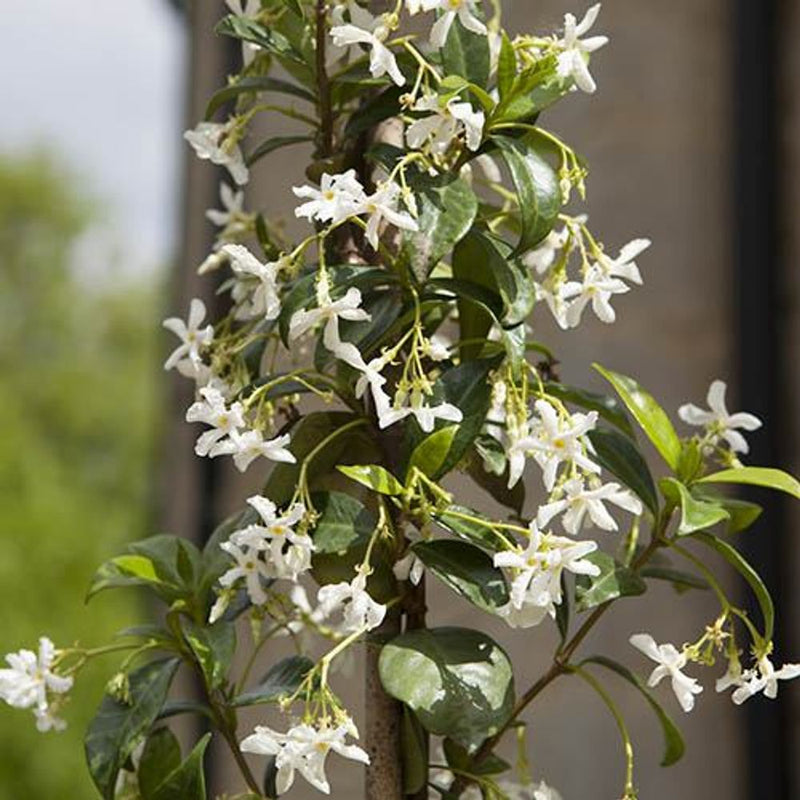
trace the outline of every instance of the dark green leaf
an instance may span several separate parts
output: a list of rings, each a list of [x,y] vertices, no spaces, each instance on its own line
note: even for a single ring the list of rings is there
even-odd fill
[[[428,570],[454,590],[479,608],[493,614],[509,601],[508,589],[502,571],[493,565],[493,559],[479,548],[465,542],[445,539],[418,543],[411,548],[415,555],[422,560]]]
[[[609,555],[601,551],[597,551],[588,555],[586,559],[600,568],[600,575],[593,577],[579,574],[576,579],[576,607],[578,611],[584,611],[621,597],[642,595],[646,590],[646,584],[636,572],[622,565]]]
[[[472,458],[467,462],[465,469],[470,478],[479,486],[492,496],[498,503],[514,511],[517,515],[521,515],[525,504],[526,493],[524,481],[519,481],[509,490],[507,472],[504,467],[504,474],[499,476],[493,472],[487,471],[479,458]]]
[[[181,751],[179,742],[172,732],[166,727],[161,727],[152,732],[148,738],[141,756],[137,771],[138,786],[143,800],[151,800],[157,788],[164,778],[179,766],[181,762]]]
[[[562,197],[556,172],[546,157],[537,139],[529,137],[514,139],[503,136],[496,136],[492,138],[497,145],[508,167],[518,195],[522,231],[516,252],[523,253],[533,248],[543,240],[551,231],[561,209]]]
[[[125,704],[110,696],[105,696],[95,716],[89,725],[85,738],[85,751],[87,764],[94,783],[105,800],[113,800],[118,773],[155,721],[164,703],[172,681],[180,663],[178,659],[152,661],[132,673],[129,678],[130,694],[130,704]]]
[[[665,767],[673,765],[681,759],[685,750],[685,745],[680,731],[672,719],[654,697],[645,683],[634,673],[622,665],[611,659],[601,656],[595,656],[584,660],[583,664],[590,663],[599,665],[614,672],[637,688],[650,705],[657,716],[661,725],[664,736],[665,748],[661,766]]]
[[[185,638],[200,666],[208,686],[213,689],[218,689],[225,683],[236,647],[236,629],[234,623],[221,620],[210,626],[198,625],[187,619],[183,618],[181,622]]]
[[[399,115],[401,111],[399,99],[406,90],[402,87],[392,86],[369,100],[363,105],[350,117],[345,128],[345,138],[353,139],[362,133],[370,130],[385,120]]]
[[[721,471],[701,478],[699,482],[705,483],[741,484],[759,486],[785,492],[796,499],[800,499],[800,482],[789,474],[779,469],[759,467],[741,467]]]
[[[317,554],[337,554],[345,551],[369,538],[376,525],[376,517],[359,500],[345,493],[333,491],[315,494],[312,499],[320,516],[313,532],[315,550]]]
[[[545,388],[546,392],[569,404],[592,411],[597,411],[601,417],[631,437],[635,435],[630,421],[619,401],[612,397],[556,382],[545,382]],[[653,496],[655,496],[655,487],[653,487]]]
[[[203,762],[204,754],[212,735],[208,733],[199,741],[185,761],[166,777],[149,800],[202,800],[206,800],[206,789]]]
[[[286,658],[273,665],[257,686],[236,697],[233,701],[233,705],[239,707],[278,702],[283,698],[291,696],[300,686],[305,678],[315,665],[308,657],[295,655]]]
[[[512,89],[517,73],[517,61],[515,51],[511,41],[504,30],[502,35],[498,66],[497,86],[501,103],[507,98]]]
[[[453,505],[447,510],[433,515],[437,522],[450,532],[462,539],[494,552],[498,552],[506,548],[504,540],[497,536],[490,527],[490,521],[477,512],[465,507]],[[480,524],[484,519],[487,524]]]
[[[407,706],[403,706],[403,710],[401,722],[401,743],[403,771],[403,786],[405,795],[416,795],[425,787],[428,777],[428,765],[429,761],[426,734],[420,723],[414,714]]]
[[[693,535],[694,538],[717,551],[747,582],[753,591],[761,609],[765,625],[764,638],[767,643],[772,641],[774,630],[774,604],[767,588],[760,576],[744,557],[732,545],[708,533],[700,532]]]
[[[306,65],[303,55],[297,52],[287,38],[275,28],[269,29],[251,19],[234,15],[228,15],[219,22],[215,29],[216,33],[233,37],[242,41],[250,42],[279,57],[284,61],[292,62],[310,76],[311,72]]]
[[[615,431],[608,429],[596,429],[589,432],[588,436],[595,451],[593,457],[595,461],[618,478],[638,495],[643,502],[655,516],[658,512],[658,498],[653,480],[646,462],[629,438]]]
[[[444,46],[441,51],[444,73],[449,76],[460,76],[484,89],[488,88],[490,69],[490,48],[487,36],[474,33],[468,30],[458,21],[454,21]],[[482,11],[476,7],[475,11],[482,17]]]
[[[610,371],[595,363],[594,368],[610,382],[640,426],[667,463],[673,470],[677,470],[682,450],[681,443],[667,414],[651,395],[647,392],[633,379],[624,375]]]
[[[569,587],[567,583],[566,577],[563,573],[561,579],[562,601],[556,608],[556,621],[562,643],[566,641],[568,635],[570,618],[570,598]]]
[[[514,696],[512,667],[505,653],[491,638],[480,632],[459,628],[440,628],[406,632],[382,648],[379,663],[381,680],[387,692],[413,709],[425,729],[437,735],[449,736],[472,751],[507,722],[513,708]]]

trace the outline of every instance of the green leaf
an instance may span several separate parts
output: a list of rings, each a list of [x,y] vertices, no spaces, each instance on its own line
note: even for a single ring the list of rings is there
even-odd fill
[[[656,714],[661,725],[664,737],[665,748],[661,766],[666,767],[677,763],[682,757],[685,751],[685,744],[681,732],[677,726],[653,695],[645,683],[641,678],[627,668],[613,660],[602,656],[594,656],[584,660],[582,664],[596,664],[614,672],[638,689]]]
[[[301,67],[309,76],[312,72],[306,65],[303,55],[296,51],[286,36],[274,29],[269,29],[251,19],[234,15],[227,15],[217,25],[214,31],[218,34],[230,36],[239,40],[256,44],[260,47],[278,57],[283,61],[293,61],[297,67]]]
[[[593,458],[597,463],[617,477],[637,495],[655,516],[658,512],[658,497],[653,479],[646,462],[630,439],[616,431],[608,429],[596,429],[589,432],[588,437],[595,451]]]
[[[166,777],[151,797],[145,800],[196,800],[206,800],[206,790],[203,760],[205,751],[212,736],[208,733],[199,741],[185,761]]]
[[[476,450],[480,452],[480,457],[474,457],[467,462],[465,469],[470,478],[500,504],[514,511],[517,515],[521,515],[525,504],[526,494],[524,481],[519,481],[509,490],[508,485],[507,464],[504,453],[503,472],[499,475],[494,471],[485,469],[486,462],[485,441],[482,437],[480,440],[476,440]]]
[[[771,642],[774,634],[774,604],[768,589],[756,571],[742,555],[733,547],[725,541],[711,534],[704,532],[695,533],[693,537],[707,546],[717,551],[747,582],[753,591],[760,606],[765,625],[764,638],[766,642]]]
[[[514,696],[512,667],[507,655],[491,638],[481,632],[460,628],[436,628],[408,632],[394,639],[382,649],[379,661],[380,677],[386,692],[413,709],[426,731],[438,735],[449,736],[472,751],[507,722],[513,710]]]
[[[566,641],[569,632],[570,614],[570,597],[569,588],[566,579],[566,577],[563,573],[561,579],[562,601],[556,608],[556,621],[562,643]]]
[[[151,800],[160,783],[174,770],[181,765],[181,749],[178,740],[168,728],[162,727],[152,732],[148,738],[141,756],[137,771],[138,786],[143,800]]]
[[[339,554],[368,539],[376,525],[376,517],[359,500],[345,493],[334,491],[316,494],[311,498],[320,516],[313,532],[315,550],[316,554]]]
[[[425,787],[428,777],[428,764],[429,760],[426,735],[420,723],[414,714],[407,706],[403,706],[400,736],[402,756],[403,774],[403,786],[405,795],[415,795]]]
[[[725,508],[717,503],[695,498],[688,488],[675,479],[671,478],[664,478],[659,483],[662,492],[667,499],[681,509],[681,518],[678,530],[678,535],[683,536],[709,528],[721,522],[729,519],[729,515]]]
[[[493,532],[489,524],[489,520],[479,513],[469,508],[453,505],[449,509],[434,514],[434,519],[447,530],[462,539],[494,552],[499,552],[505,549],[504,541]],[[462,515],[472,518],[479,521],[466,520]],[[480,524],[483,519],[488,524]]]
[[[475,775],[497,775],[508,771],[511,767],[506,761],[494,754],[489,754],[483,757],[476,763],[472,755],[461,745],[449,738],[445,738],[443,742],[443,750],[447,764],[460,772]]]
[[[295,693],[315,664],[308,657],[295,655],[285,658],[272,666],[257,686],[237,696],[232,703],[235,707],[250,706],[278,702],[283,698],[288,697]]]
[[[123,555],[111,559],[102,565],[94,575],[86,597],[87,602],[98,593],[108,589],[135,586],[143,586],[158,590],[171,595],[170,586],[158,579],[152,560],[142,556],[128,555]]]
[[[113,800],[118,773],[155,721],[164,703],[172,681],[180,663],[179,659],[152,661],[130,674],[130,704],[126,704],[108,695],[104,697],[96,715],[90,723],[84,740],[86,759],[92,779],[105,800]]]
[[[234,623],[221,620],[210,626],[200,625],[182,617],[181,624],[185,638],[200,666],[208,686],[212,689],[218,689],[225,684],[236,647],[236,629]]]
[[[411,548],[415,555],[422,560],[428,570],[459,594],[484,611],[494,614],[509,601],[508,589],[502,571],[493,565],[493,559],[480,548],[462,541],[442,539],[434,541],[417,543]]]
[[[523,253],[533,248],[543,240],[551,231],[561,209],[562,200],[557,173],[543,154],[543,150],[536,139],[529,137],[514,139],[503,136],[494,136],[493,141],[497,144],[508,167],[517,192],[522,229],[516,252]]]
[[[400,115],[401,110],[399,99],[405,91],[404,87],[392,86],[371,98],[350,116],[345,128],[345,138],[352,140],[364,132],[372,129],[386,119]]]
[[[646,565],[639,570],[639,575],[643,578],[661,580],[671,583],[676,590],[681,593],[690,589],[708,590],[710,587],[707,581],[700,576],[670,567],[655,565]]]
[[[779,469],[759,467],[742,467],[733,469],[727,469],[701,478],[699,482],[705,483],[741,484],[758,486],[785,492],[796,499],[800,499],[800,482],[789,474]]]
[[[730,517],[727,523],[727,533],[732,534],[739,533],[748,529],[756,522],[763,512],[762,505],[724,496],[706,488],[705,484],[695,484],[691,487],[691,492],[695,497],[716,503],[725,509]]]
[[[444,74],[450,77],[459,76],[484,89],[488,88],[491,63],[489,42],[487,36],[474,33],[466,29],[458,20],[453,22],[444,46],[441,51]],[[482,13],[476,6],[475,11],[482,17]]]
[[[598,364],[593,364],[594,368],[606,379],[610,382],[628,409],[669,466],[675,471],[678,467],[682,449],[680,440],[667,414],[651,395],[642,388],[634,379],[606,369]]]
[[[261,75],[261,76],[243,76],[235,82],[219,90],[212,95],[205,112],[205,119],[211,119],[216,111],[230,101],[236,99],[239,95],[248,93],[275,92],[292,95],[312,103],[315,103],[315,96],[309,91],[286,80]]]
[[[450,425],[427,436],[414,450],[409,461],[408,474],[411,474],[412,469],[417,468],[426,475],[430,477],[438,476],[447,461],[455,437],[459,430],[459,425]]]
[[[497,86],[500,100],[502,102],[507,98],[511,91],[517,74],[517,61],[516,54],[510,39],[505,31],[502,31],[501,45],[498,64]]]
[[[308,136],[300,135],[288,135],[284,136],[277,136],[271,137],[261,143],[252,151],[247,155],[246,162],[248,166],[251,166],[267,155],[279,149],[292,145],[312,142],[313,138]]]
[[[545,391],[566,403],[591,411],[597,411],[601,417],[629,436],[634,437],[634,431],[630,421],[623,407],[616,398],[556,382],[545,382]],[[653,494],[655,497],[655,487],[653,487]]]
[[[578,611],[584,611],[621,597],[642,595],[646,590],[646,584],[636,572],[622,565],[609,555],[601,551],[597,551],[586,556],[586,560],[600,568],[600,575],[593,577],[579,574],[576,579],[576,607]]]
[[[418,176],[409,180],[410,188],[416,193],[419,209],[418,232],[404,232],[401,255],[419,281],[424,281],[433,267],[449,253],[471,228],[478,210],[478,200],[469,184],[460,177],[453,175],[445,175],[435,178]]]
[[[514,79],[512,84],[495,109],[489,121],[489,129],[500,123],[522,120],[532,122],[539,113],[566,95],[573,86],[572,78],[563,78],[555,73],[555,59],[545,58],[537,61],[535,65],[520,72]]]
[[[338,469],[342,474],[377,493],[389,496],[398,496],[404,493],[404,485],[386,469],[378,465],[365,465],[363,466],[339,466]]]

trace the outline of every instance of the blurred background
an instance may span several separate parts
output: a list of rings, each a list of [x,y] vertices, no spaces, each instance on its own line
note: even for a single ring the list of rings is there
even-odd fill
[[[18,649],[46,631],[57,642],[97,643],[144,613],[135,595],[105,595],[86,610],[81,598],[95,567],[127,541],[164,530],[202,540],[225,514],[239,506],[248,489],[221,464],[193,457],[194,430],[182,422],[190,388],[160,373],[167,344],[159,322],[168,313],[184,313],[191,295],[212,299],[213,287],[194,275],[213,239],[202,212],[216,206],[220,172],[191,158],[179,136],[199,119],[208,97],[238,65],[238,46],[210,34],[223,0],[139,0],[101,5],[73,0],[30,0],[4,8],[0,140],[0,404],[4,421],[0,443],[0,626],[3,650]],[[611,328],[589,318],[577,334],[564,334],[542,322],[542,335],[561,357],[564,380],[592,387],[587,365],[594,360],[635,375],[670,409],[702,398],[713,377],[728,379],[736,405],[769,419],[768,428],[754,436],[751,461],[800,472],[800,288],[797,166],[800,159],[800,53],[791,44],[800,32],[800,8],[790,0],[676,0],[670,3],[606,0],[597,28],[613,41],[591,64],[600,88],[595,97],[575,96],[544,121],[587,157],[591,168],[588,210],[593,228],[613,250],[636,236],[649,236],[655,244],[641,262],[646,286],[620,303],[620,322]],[[659,734],[649,711],[622,686],[614,686],[636,737],[638,783],[642,800],[791,800],[800,796],[800,686],[784,685],[776,703],[757,698],[740,710],[708,688],[692,715],[682,720],[689,751],[683,763],[661,770]],[[532,768],[571,800],[612,800],[619,795],[621,757],[613,723],[591,695],[566,679],[544,694],[530,721]],[[68,712],[70,731],[42,737],[17,713],[0,710],[0,800],[95,797],[82,761],[82,733],[112,670],[99,666],[81,680]],[[773,588],[780,611],[777,648],[780,660],[800,661],[798,512],[770,497],[768,511],[746,540],[749,555]],[[714,612],[711,598],[676,595],[665,586],[603,621],[587,648],[615,653],[634,668],[645,668],[625,643],[645,620],[658,640],[691,639]],[[286,193],[302,172],[306,153],[293,149],[255,169],[247,206],[286,217]],[[559,27],[565,11],[583,12],[569,0],[503,0],[511,30],[548,32]],[[552,649],[552,632],[541,629],[525,638],[488,626],[516,659],[522,686],[543,668]],[[445,591],[432,593],[431,612],[436,624],[486,624]],[[347,768],[334,777],[334,797],[358,797],[361,778]],[[220,793],[226,785],[227,762],[214,750],[209,779]],[[359,683],[344,697],[359,716]],[[289,797],[312,798],[314,791],[299,785]]]

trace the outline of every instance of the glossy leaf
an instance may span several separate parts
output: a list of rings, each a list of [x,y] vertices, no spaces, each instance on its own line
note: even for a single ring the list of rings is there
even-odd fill
[[[643,594],[646,590],[646,584],[638,574],[629,568],[622,565],[609,555],[601,551],[597,551],[588,555],[586,559],[600,568],[600,574],[596,577],[577,575],[575,594],[577,611],[584,611],[621,597],[636,596]]]
[[[461,539],[493,552],[498,552],[505,549],[504,541],[494,533],[489,525],[489,521],[478,512],[466,507],[454,505],[448,509],[434,514],[436,521],[446,529]],[[483,519],[488,524],[480,524]]]
[[[104,800],[113,800],[117,777],[121,769],[155,721],[164,703],[172,681],[180,663],[177,658],[150,662],[129,674],[130,704],[123,703],[107,694],[101,703],[97,713],[89,725],[85,738],[86,761],[93,780]]]
[[[409,476],[414,468],[418,469],[427,476],[432,477],[440,475],[453,445],[454,439],[459,430],[459,425],[449,425],[429,435],[414,449],[409,462],[408,471]]]
[[[678,727],[656,699],[643,680],[627,668],[613,660],[602,656],[594,656],[584,660],[583,664],[596,664],[614,672],[635,687],[647,701],[657,716],[663,730],[665,748],[661,766],[666,767],[677,763],[685,753],[685,744],[681,733]]]
[[[606,369],[595,363],[594,367],[605,379],[610,382],[628,409],[669,466],[675,471],[678,467],[682,449],[680,440],[667,414],[651,395],[647,392],[632,378]]]
[[[404,233],[401,255],[419,281],[426,279],[430,271],[469,231],[475,219],[478,208],[477,198],[468,183],[458,176],[445,175],[434,179],[420,176],[409,181],[409,185],[416,195],[419,208],[418,231]]]
[[[743,484],[763,487],[787,493],[796,499],[800,499],[800,482],[788,473],[778,469],[758,467],[742,467],[733,469],[727,469],[701,478],[699,483]]]
[[[501,41],[501,46],[499,55],[497,75],[497,84],[498,92],[501,103],[506,99],[512,90],[517,74],[517,60],[514,48],[507,34],[503,30]]]
[[[513,709],[514,695],[512,667],[505,652],[491,638],[480,632],[461,628],[435,628],[407,632],[389,642],[381,651],[379,666],[381,680],[386,691],[412,709],[426,730],[437,735],[449,736],[472,751],[507,722]]]
[[[552,229],[561,208],[561,194],[557,175],[552,165],[540,150],[537,140],[529,138],[514,139],[503,136],[496,136],[492,139],[497,145],[508,167],[517,192],[522,229],[516,252],[523,253],[533,248],[543,240]]]
[[[205,752],[212,735],[208,733],[199,741],[185,761],[167,776],[154,792],[151,798],[145,798],[145,800],[186,800],[190,798],[194,800],[206,800],[206,788],[203,761]]]
[[[592,457],[598,464],[613,474],[637,495],[654,515],[658,513],[658,497],[652,476],[645,460],[636,447],[629,438],[614,430],[598,428],[589,432],[588,437],[595,451]]]
[[[462,541],[442,539],[414,544],[412,551],[424,563],[428,570],[455,591],[479,608],[493,614],[509,601],[508,588],[502,571],[493,565],[493,559],[480,548]]]
[[[694,534],[694,538],[715,550],[746,580],[755,595],[760,607],[764,621],[764,639],[768,642],[772,641],[774,630],[774,621],[775,615],[774,604],[768,589],[757,572],[741,554],[732,546],[725,541],[708,533],[701,532]]]
[[[400,740],[402,753],[403,777],[403,787],[405,795],[415,795],[423,789],[427,782],[429,757],[425,732],[415,715],[407,706],[403,706],[401,722]]]
[[[138,765],[137,774],[138,785],[143,800],[151,800],[157,788],[167,775],[180,766],[181,762],[181,750],[179,742],[173,733],[166,727],[156,729],[151,733],[147,740]]]
[[[274,27],[269,29],[251,19],[231,14],[220,20],[215,29],[215,33],[233,37],[242,41],[253,43],[285,61],[294,62],[296,68],[302,69],[304,73],[310,76],[311,72],[301,54],[295,49],[287,38]]]
[[[220,688],[225,682],[236,648],[236,629],[234,623],[221,620],[212,625],[199,625],[183,618],[181,622],[185,639],[201,668],[205,679],[209,687],[216,689]]]
[[[717,503],[699,499],[693,496],[688,488],[673,478],[666,478],[661,480],[659,484],[664,495],[674,505],[681,508],[681,516],[678,533],[681,537],[698,531],[707,529],[719,523],[729,519],[729,514],[723,506]]]
[[[236,697],[233,701],[233,705],[238,707],[274,703],[295,693],[307,675],[315,666],[313,661],[307,657],[295,655],[285,658],[272,666],[258,685]]]
[[[319,515],[313,534],[316,554],[331,554],[342,553],[370,536],[376,525],[376,517],[359,500],[345,493],[333,491],[314,495],[312,499]]]
[[[453,22],[444,46],[441,51],[444,74],[448,76],[459,76],[484,89],[488,88],[491,61],[488,37],[467,30],[458,19]],[[482,11],[476,6],[474,11],[482,17]]]
[[[495,124],[517,121],[532,121],[537,115],[567,94],[574,84],[571,78],[563,78],[555,73],[553,61],[548,58],[542,58],[534,65],[521,71],[515,78],[493,113],[489,122],[490,130]]]
[[[404,491],[404,485],[386,469],[378,465],[365,465],[363,466],[341,466],[337,468],[342,474],[377,493],[389,496],[400,496]]]

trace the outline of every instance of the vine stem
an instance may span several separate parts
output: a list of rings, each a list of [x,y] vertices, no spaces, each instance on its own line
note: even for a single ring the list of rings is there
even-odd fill
[[[317,0],[316,7],[316,64],[318,99],[318,108],[320,120],[320,154],[322,158],[329,158],[333,152],[333,118],[331,93],[326,61],[327,45],[327,0]]]
[[[596,608],[567,643],[557,650],[550,668],[527,690],[517,702],[507,722],[491,737],[485,741],[475,754],[474,761],[476,765],[489,756],[505,734],[512,726],[523,711],[554,681],[562,675],[568,673],[574,669],[568,662],[572,656],[597,623],[613,605],[614,601],[610,600]],[[637,572],[664,543],[663,538],[671,520],[674,508],[670,505],[663,509],[653,529],[652,538],[648,546],[632,564],[632,569]],[[453,795],[459,798],[469,782],[463,778],[456,781],[453,788]]]

